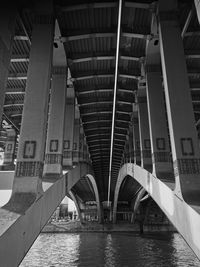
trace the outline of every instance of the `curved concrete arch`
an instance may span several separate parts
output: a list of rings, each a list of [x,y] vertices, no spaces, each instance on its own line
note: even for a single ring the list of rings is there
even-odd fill
[[[69,193],[69,195],[74,202],[75,205],[80,219],[80,222],[83,223],[83,219],[82,214],[80,210],[80,208],[77,200],[73,192],[70,190]]]
[[[131,163],[128,163],[123,165],[119,172],[118,177],[115,193],[115,204],[118,197],[119,191],[120,186],[122,182],[127,175],[131,176],[134,179],[144,188],[165,214],[185,240],[197,256],[199,259],[200,257],[200,206],[196,206],[187,204],[183,199],[179,198],[174,190],[174,183],[167,182],[163,182],[155,176],[143,168],[135,164]]]
[[[102,221],[102,215],[100,202],[99,193],[97,186],[96,181],[93,176],[94,175],[88,174],[87,175],[87,176],[92,185],[95,195],[96,202],[97,206],[97,210],[99,223],[103,222]]]
[[[99,194],[96,182],[94,177],[93,172],[91,168],[88,164],[82,163],[81,163],[73,169],[68,172],[67,177],[67,190],[69,193],[70,195],[70,192],[74,185],[78,183],[80,179],[84,177],[88,177],[88,178],[91,183],[93,190],[94,190],[95,198],[97,206],[97,210],[99,222],[100,224],[102,221],[102,215],[100,201]]]
[[[139,191],[135,201],[133,212],[133,217],[131,218],[131,222],[134,223],[136,215],[136,213],[139,207],[140,203],[140,201],[144,196],[146,192],[147,191],[143,188],[142,187],[140,191]]]

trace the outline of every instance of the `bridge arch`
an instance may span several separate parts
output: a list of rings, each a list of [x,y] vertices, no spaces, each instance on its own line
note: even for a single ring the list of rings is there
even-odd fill
[[[74,198],[75,196],[72,197],[71,192],[74,196],[74,190],[73,189],[78,186],[79,182],[83,182],[88,181],[88,185],[93,194],[94,194],[95,200],[97,206],[97,210],[98,220],[100,224],[102,221],[102,215],[100,202],[99,193],[97,186],[96,181],[94,177],[92,169],[86,164],[79,164],[77,167],[69,171],[67,181],[68,179],[68,183],[67,190],[72,198]],[[79,217],[83,219],[80,214],[80,207],[76,209],[79,213]],[[74,201],[76,206],[79,206],[78,202],[76,201]]]
[[[178,231],[186,241],[199,259],[200,255],[200,211],[198,206],[191,205],[187,204],[184,200],[179,198],[174,190],[174,183],[166,182],[162,181],[152,174],[143,168],[135,164],[131,163],[125,163],[121,168],[119,172],[115,191],[114,200],[113,213],[113,217],[116,216],[117,201],[119,194],[120,187],[123,181],[127,175],[131,176],[134,179],[144,188],[165,214]]]
[[[73,191],[71,190],[70,189],[69,194],[70,198],[72,199],[74,203],[77,210],[78,215],[80,219],[81,224],[83,221],[82,215],[80,209],[77,199]]]
[[[97,186],[96,181],[93,175],[89,174],[87,174],[87,176],[91,183],[92,184],[95,195],[96,202],[97,206],[97,211],[100,224],[102,221],[102,212],[100,203],[99,192]]]

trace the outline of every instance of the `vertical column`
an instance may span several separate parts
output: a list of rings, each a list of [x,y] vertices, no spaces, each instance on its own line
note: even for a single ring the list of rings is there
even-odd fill
[[[85,163],[89,163],[89,160],[88,155],[89,157],[87,142],[86,143],[86,138],[84,135],[83,149],[83,160]]]
[[[160,42],[161,60],[163,73],[166,104],[172,152],[173,163],[176,182],[176,186],[175,191],[178,196],[191,204],[200,204],[200,181],[199,177],[200,173],[200,153],[198,143],[197,132],[195,128],[195,122],[188,78],[183,45],[176,13],[177,4],[174,0],[167,1],[161,0],[159,3],[159,30]]]
[[[149,171],[153,170],[152,169],[152,162],[151,151],[150,134],[149,129],[148,112],[146,98],[145,93],[146,95],[146,91],[145,89],[141,89],[139,84],[137,102],[138,100],[138,109],[139,129],[140,140],[141,154],[141,166]]]
[[[7,132],[7,139],[5,145],[4,159],[3,166],[4,171],[6,169],[14,169],[14,158],[16,142],[16,131],[13,129],[8,129]]]
[[[73,84],[69,83],[69,72],[68,70],[68,75],[67,94],[66,99],[65,118],[65,126],[64,133],[63,152],[63,169],[68,169],[72,167],[73,166],[72,157],[73,144],[74,132],[74,127],[75,107],[75,97]]]
[[[62,172],[62,158],[64,126],[65,101],[66,87],[66,71],[67,71],[66,67],[56,66],[58,67],[53,67],[52,77],[52,81],[51,96],[48,126],[45,158],[44,171],[43,170],[44,175],[56,175],[54,174],[60,175]]]
[[[157,25],[155,17],[153,16],[151,33],[154,37],[149,40],[147,44],[146,55],[146,67],[147,97],[149,121],[150,134],[152,154],[153,168],[153,174],[159,178],[168,181],[173,181],[174,179],[173,171],[172,167],[171,154],[168,135],[167,122],[165,111],[164,92],[162,86],[161,67],[159,41],[157,34]]]
[[[3,112],[3,108],[5,96],[6,86],[8,76],[10,60],[14,34],[16,17],[17,13],[17,10],[13,1],[7,0],[9,1],[4,1],[1,3],[0,14],[0,120],[1,122]]]
[[[133,120],[133,141],[134,157],[134,163],[138,165],[141,165],[141,155],[140,142],[139,129],[138,112],[138,108],[135,103],[134,105]]]
[[[124,163],[126,163],[130,162],[129,151],[129,142],[128,135],[125,143],[124,154]]]
[[[13,193],[33,193],[39,196],[42,192],[41,179],[43,171],[43,165],[45,146],[48,103],[50,83],[50,79],[52,59],[54,28],[53,8],[50,2],[42,2],[36,7],[36,13],[32,35],[32,42],[27,79],[27,83],[24,106],[22,118],[22,123],[19,144],[13,189]]]
[[[84,132],[83,127],[84,126],[80,125],[80,129],[79,144],[79,162],[81,162],[81,164],[84,160]]]
[[[134,161],[134,154],[133,139],[133,124],[132,121],[129,127],[129,154],[130,152],[129,158],[129,160],[132,164]]]
[[[75,112],[74,129],[74,135],[73,150],[72,154],[73,160],[73,165],[78,165],[79,161],[79,148],[80,132],[80,115],[78,105],[76,105],[75,108]]]

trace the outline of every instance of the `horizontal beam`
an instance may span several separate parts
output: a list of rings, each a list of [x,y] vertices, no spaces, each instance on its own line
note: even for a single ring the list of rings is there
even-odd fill
[[[11,103],[7,104],[4,104],[4,108],[12,107],[13,106],[17,106],[15,107],[19,106],[23,106],[23,103]]]
[[[9,116],[13,118],[16,117],[21,117],[22,115],[22,113],[18,113],[14,114],[12,114]]]
[[[72,82],[73,80],[74,82],[84,80],[96,78],[111,78],[115,75],[113,74],[108,74],[104,73],[106,74],[93,74],[89,75],[81,76],[74,78],[72,78]]]
[[[85,32],[81,31],[80,30],[71,32],[68,36],[64,36],[60,37],[60,41],[63,43],[71,41],[75,41],[80,40],[94,38],[107,38],[116,37],[116,34],[115,29],[109,29],[111,30],[106,29],[101,31],[102,32],[95,32],[91,29],[87,29],[89,30],[85,30]],[[126,30],[121,32],[122,37],[131,38],[141,39],[146,40],[150,37],[150,34],[147,34],[135,33],[128,30]]]
[[[72,63],[72,64],[81,63],[92,61],[97,61],[110,60],[114,60],[115,58],[115,56],[114,55],[110,55],[106,54],[102,55],[102,53],[98,55],[94,55],[88,54],[81,56],[83,57],[70,58],[70,55],[68,58],[69,64]],[[120,59],[122,60],[135,61],[139,62],[141,59],[141,57],[132,56],[128,55],[122,55],[124,54],[120,55]]]
[[[88,73],[88,75],[80,74],[81,75],[74,78],[73,76],[72,81],[78,81],[90,79],[97,78],[110,78],[114,77],[114,73],[110,73],[109,75],[109,73],[95,74],[96,73],[92,74],[91,72],[90,76]],[[119,77],[122,78],[138,80],[140,77],[140,75],[134,75],[123,73],[119,73]]]
[[[64,36],[66,37],[62,36],[60,39],[60,41],[63,43],[71,41],[75,41],[80,40],[94,38],[108,38],[115,37],[116,35],[116,33],[112,31],[93,32],[90,30],[88,31],[86,32],[88,33],[82,33],[79,31],[70,36]]]
[[[145,3],[135,2],[125,1],[124,5],[126,6],[124,7],[132,8],[145,9],[149,9],[151,8],[151,4]]]
[[[90,94],[94,94],[99,93],[97,94],[102,93],[109,92],[113,92],[113,88],[101,88],[103,89],[98,88],[97,89],[91,90],[82,91],[77,93],[77,95],[81,96],[80,95]],[[118,91],[119,92],[127,93],[131,93],[134,94],[134,90],[126,89],[119,88]]]
[[[129,38],[142,39],[146,41],[150,36],[150,34],[144,34],[129,32],[122,32],[121,35],[123,37]]]
[[[100,3],[91,3],[79,5],[67,6],[61,7],[61,11],[64,12],[76,11],[81,10],[93,9],[106,8],[112,8],[117,6],[117,3],[115,2],[102,2]]]
[[[14,40],[24,41],[28,41],[29,43],[29,38],[25,35],[16,35],[15,37],[14,35]]]
[[[29,62],[29,55],[25,54],[21,55],[14,54],[16,55],[11,55],[11,61],[10,59],[11,63],[20,62]]]
[[[112,111],[108,110],[109,111],[100,111],[102,112],[96,111],[84,113],[81,113],[81,116],[85,116],[98,115],[99,113],[99,115],[103,114],[107,114],[106,115],[111,113],[112,115]]]
[[[188,55],[185,55],[185,58],[188,59],[200,59],[200,54],[192,54]]]
[[[68,61],[69,59],[71,64],[72,61],[73,64],[86,62],[90,61],[94,61],[97,60],[95,61],[110,60],[114,60],[115,58],[115,56],[110,55],[107,55],[103,56],[95,56],[82,58],[70,59],[68,57]]]
[[[196,36],[200,36],[200,31],[193,31],[189,32],[186,32],[184,35],[184,37],[189,37]]]
[[[27,73],[9,73],[8,78],[8,80],[27,80]]]
[[[16,87],[18,88],[6,88],[6,90],[5,94],[24,94],[25,92],[25,88],[21,87]]]
[[[82,121],[83,125],[91,124],[96,123],[94,124],[101,122],[102,123],[106,123],[111,122],[111,119],[104,120],[98,119],[100,120],[96,120],[83,122]]]
[[[88,102],[80,104],[79,105],[80,107],[94,105],[101,104],[99,105],[112,104],[113,101],[96,101],[94,102]],[[117,104],[125,105],[129,105],[131,104],[132,106],[132,102],[127,102],[129,101],[125,102],[127,101],[121,101],[119,100],[118,99]]]

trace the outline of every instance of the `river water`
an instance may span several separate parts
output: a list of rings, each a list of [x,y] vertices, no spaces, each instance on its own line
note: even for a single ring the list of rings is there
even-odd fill
[[[35,242],[19,267],[168,267],[172,266],[185,267],[191,266],[193,267],[200,266],[200,262],[193,253],[179,234],[175,233],[159,234],[145,234],[141,236],[139,234],[131,233],[69,233],[65,234],[41,234]]]

